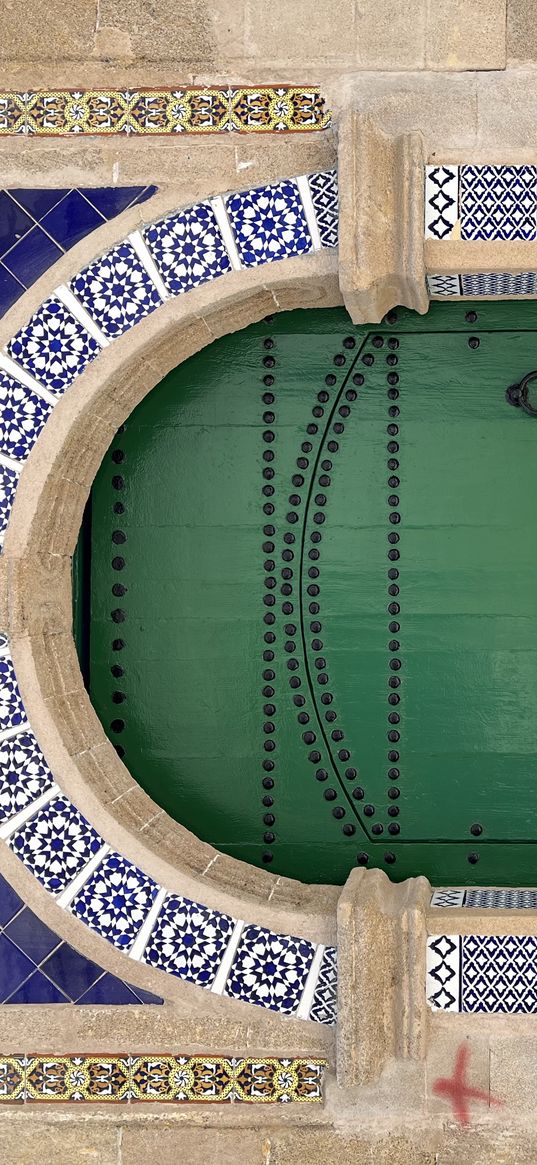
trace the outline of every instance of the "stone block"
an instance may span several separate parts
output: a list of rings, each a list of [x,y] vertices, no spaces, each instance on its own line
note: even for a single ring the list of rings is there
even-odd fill
[[[507,11],[507,55],[508,61],[525,62],[537,62],[537,20],[534,0],[508,0]]]
[[[511,1032],[513,1034],[492,1035],[490,1042],[490,1086],[491,1096],[496,1097],[508,1111],[534,1115],[537,1105],[537,1039],[534,1035]],[[526,1017],[515,1020],[516,1025],[527,1023]]]
[[[40,1165],[89,1165],[120,1165],[119,1146],[119,1132],[112,1124],[101,1128],[94,1123],[71,1120],[60,1125],[39,1120],[15,1119],[8,1113],[2,1112],[0,1122],[0,1138],[3,1159],[13,1165],[35,1165],[37,1158]]]
[[[307,69],[310,73],[313,65],[326,69],[334,61],[342,62],[351,68],[355,62],[354,42],[355,38],[355,9],[354,0],[336,0],[330,10],[309,0],[293,0],[292,5],[286,0],[274,0],[269,4],[263,4],[256,0],[247,0],[245,12],[245,56],[259,62],[270,63],[274,69],[285,67]]]
[[[349,110],[342,118],[339,141],[339,172],[340,196],[339,233],[340,286],[350,318],[356,323],[378,323],[389,309],[402,305],[423,313],[427,311],[429,302],[426,287],[423,236],[423,176],[424,146],[420,133],[410,133],[391,138],[384,133],[371,115]]]
[[[392,0],[358,0],[356,19],[357,50],[359,66],[364,69],[395,70],[424,68],[427,11],[427,0],[409,0],[404,4],[394,4]]]
[[[263,1136],[261,1130],[189,1127],[182,1125],[171,1127],[161,1118],[151,1129],[125,1128],[123,1133],[122,1150],[122,1165],[147,1165],[147,1160],[156,1159],[160,1165],[176,1165],[179,1160],[188,1161],[190,1165],[218,1165],[263,1165],[268,1160],[263,1151]]]
[[[73,0],[69,5],[60,0],[47,0],[46,17],[46,34],[43,23],[43,9],[38,0],[32,0],[22,13],[16,0],[5,0],[0,7],[0,60],[20,64],[33,61],[38,62],[84,61],[90,54],[93,46],[93,39],[97,15],[97,0]]]
[[[377,1080],[392,1057],[411,1060],[424,1060],[428,1022],[427,1007],[423,986],[425,979],[425,918],[430,884],[423,878],[409,879],[401,885],[393,885],[383,871],[356,869],[349,875],[338,904],[338,996],[337,1073],[340,1086],[349,1087]]]
[[[506,0],[455,0],[434,0],[429,9],[426,51],[426,67],[432,69],[457,71],[470,70],[492,70],[506,68]]]
[[[195,71],[215,66],[217,57],[215,39],[209,15],[209,6],[202,0],[183,0],[179,14],[174,7],[156,3],[148,4],[146,0],[99,0],[99,26],[128,34],[132,56],[136,61],[153,62],[172,61],[175,67],[183,66]]]

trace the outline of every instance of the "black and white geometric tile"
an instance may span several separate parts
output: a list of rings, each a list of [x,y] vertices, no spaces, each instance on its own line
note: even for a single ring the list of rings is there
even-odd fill
[[[537,296],[537,271],[514,273],[507,272],[428,274],[427,279],[428,290],[431,297],[461,296],[474,297],[501,296],[499,297]]]
[[[425,176],[425,237],[440,240],[444,240],[452,237],[459,217],[459,167],[455,165],[442,165],[438,166],[427,166]]]
[[[537,937],[532,935],[449,935],[430,935],[427,941],[427,999],[432,1009],[453,1012],[496,1014],[537,1014]]]
[[[521,909],[537,909],[537,889],[492,888],[446,888],[434,890],[431,897],[430,906],[435,907],[467,907],[471,908],[512,910]]]
[[[427,940],[426,981],[426,988],[427,1000],[432,1008],[445,1011],[456,1012],[460,1011],[460,935],[430,935]]]
[[[461,238],[465,240],[520,240],[529,241],[537,238],[537,167],[532,165],[462,165],[460,169],[460,204]]]
[[[326,947],[320,969],[317,984],[309,1014],[309,1019],[325,1024],[330,1025],[335,1024],[337,1011],[337,947]]]
[[[433,297],[440,296],[459,296],[461,293],[461,287],[460,276],[456,274],[427,274],[427,284],[429,295]]]
[[[327,247],[336,247],[338,243],[338,195],[337,170],[311,175],[308,180],[322,246]]]

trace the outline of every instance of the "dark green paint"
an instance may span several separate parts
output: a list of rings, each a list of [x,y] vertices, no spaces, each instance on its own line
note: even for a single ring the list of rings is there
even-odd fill
[[[361,851],[396,879],[424,872],[434,883],[534,883],[537,830],[537,633],[533,605],[537,563],[537,423],[505,403],[505,388],[537,365],[537,303],[526,303],[433,305],[425,319],[399,310],[396,321],[375,329],[352,326],[343,310],[287,313],[216,343],[172,372],[135,410],[104,460],[92,490],[90,591],[89,688],[97,712],[135,779],[175,818],[225,852],[262,866],[264,852],[273,854],[270,870],[310,881],[343,881]],[[388,440],[397,440],[400,487],[388,487]],[[400,595],[388,595],[388,567],[400,570]],[[265,589],[264,561],[275,561],[277,588]],[[398,534],[399,561],[388,562],[388,532]],[[354,403],[345,397],[357,372],[366,378]],[[293,570],[291,595],[280,594],[282,566]],[[399,375],[398,400],[388,399],[388,373]],[[311,416],[322,391],[330,393],[322,418]],[[327,486],[318,485],[324,459],[333,461]],[[125,545],[112,545],[113,529],[125,531]],[[125,569],[112,570],[113,554],[125,557]],[[273,774],[263,773],[263,758],[276,761]],[[276,469],[273,482],[261,477],[268,464]],[[262,789],[262,776],[273,776],[274,790]],[[118,582],[128,588],[123,598],[111,595]],[[400,763],[387,760],[389,747],[400,751]],[[275,680],[263,681],[262,668],[274,668]],[[275,404],[262,404],[262,392],[274,392]],[[124,489],[112,489],[113,475],[124,477]],[[275,650],[275,662],[262,661],[262,650]],[[275,485],[274,498],[262,495],[262,485]],[[125,622],[112,622],[114,609],[124,610]],[[400,614],[389,615],[388,602],[399,602]],[[275,504],[275,515],[263,515],[262,504]],[[400,742],[388,743],[387,731],[400,732]],[[399,689],[389,689],[389,676],[402,679]],[[293,694],[306,697],[303,708],[292,704]],[[332,741],[332,730],[343,729],[344,741]],[[275,607],[264,606],[262,596],[275,595]],[[113,639],[125,640],[124,650],[112,651]],[[400,725],[388,724],[388,713],[401,715]],[[350,766],[360,770],[354,781],[344,775]],[[284,548],[295,554],[291,563],[281,561]],[[266,449],[275,452],[273,464],[262,461]],[[301,737],[308,730],[317,738],[309,746]],[[275,626],[264,624],[263,615],[274,612]],[[398,657],[402,668],[392,673],[388,663]],[[124,452],[122,464],[113,463],[113,450]],[[471,824],[483,826],[482,836],[472,837]],[[276,535],[263,534],[263,524],[274,524]],[[111,666],[122,666],[124,675],[113,679]],[[266,740],[276,741],[274,753],[263,751]],[[303,474],[304,486],[291,484],[295,473]],[[401,696],[399,705],[388,705],[389,693]],[[275,441],[264,443],[263,431],[274,431]],[[400,524],[389,524],[390,512],[401,514]],[[393,767],[401,769],[399,781],[387,777]],[[389,836],[389,823],[401,826],[399,835]],[[295,463],[301,455],[310,463],[300,471]],[[289,524],[285,515],[295,510],[300,520]],[[307,611],[311,601],[320,604],[319,615]],[[320,596],[306,594],[310,585],[320,586]],[[263,823],[265,813],[274,813],[274,826]],[[124,731],[112,730],[114,720],[124,720]],[[79,639],[89,620],[79,617]],[[276,694],[262,698],[267,681]],[[274,630],[274,648],[262,639]],[[318,748],[320,763],[307,759]],[[386,425],[400,426],[391,438]]]

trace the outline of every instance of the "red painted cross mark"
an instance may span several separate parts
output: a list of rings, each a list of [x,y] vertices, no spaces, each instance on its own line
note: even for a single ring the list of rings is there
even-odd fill
[[[432,1092],[452,1102],[455,1117],[461,1125],[467,1126],[470,1122],[469,1100],[476,1100],[482,1101],[487,1105],[498,1105],[502,1102],[490,1096],[487,1092],[469,1086],[466,1082],[466,1074],[470,1053],[469,1044],[463,1043],[457,1053],[452,1078],[440,1078],[433,1083]]]

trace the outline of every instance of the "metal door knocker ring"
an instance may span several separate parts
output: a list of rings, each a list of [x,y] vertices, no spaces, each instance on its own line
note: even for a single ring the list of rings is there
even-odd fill
[[[537,416],[537,407],[531,404],[528,398],[528,386],[532,381],[537,379],[537,369],[527,374],[520,383],[511,385],[506,391],[506,398],[509,403],[516,407],[521,407],[529,416]]]

